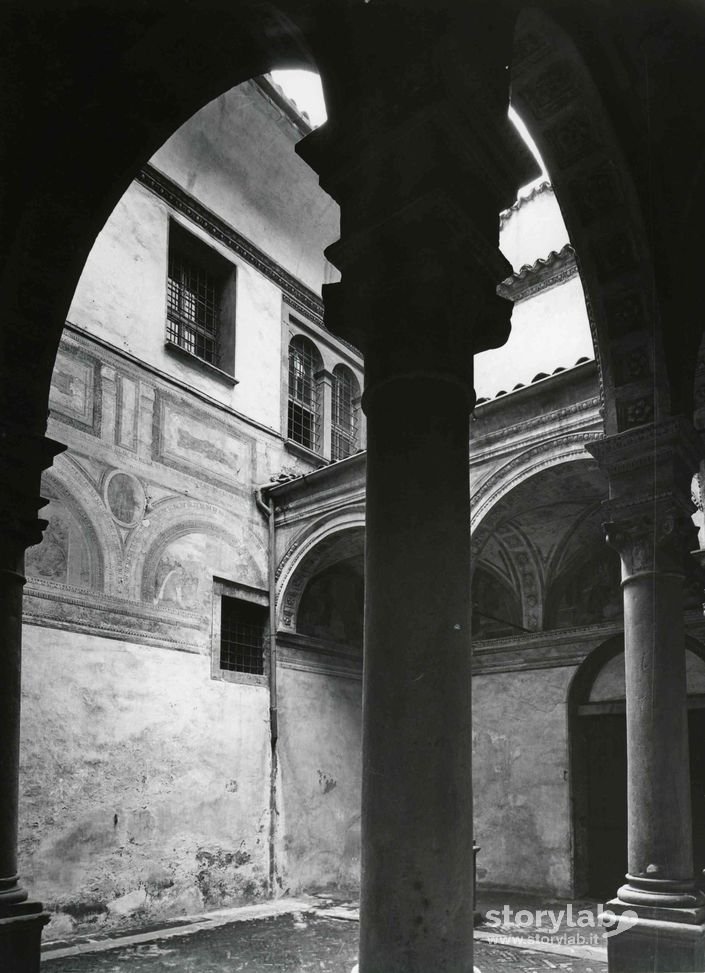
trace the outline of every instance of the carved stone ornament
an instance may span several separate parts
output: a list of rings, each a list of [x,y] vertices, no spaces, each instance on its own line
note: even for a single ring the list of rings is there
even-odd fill
[[[684,556],[692,546],[693,526],[687,517],[672,507],[659,510],[658,505],[650,510],[643,509],[630,517],[609,523],[605,525],[607,543],[619,552],[622,562],[622,581],[639,574],[657,572],[674,573],[684,575]]]

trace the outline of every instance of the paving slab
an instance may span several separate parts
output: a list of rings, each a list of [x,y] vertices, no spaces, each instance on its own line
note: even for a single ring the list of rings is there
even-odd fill
[[[320,915],[313,911],[304,911],[220,924],[168,930],[164,937],[157,939],[152,931],[149,941],[133,942],[109,948],[105,941],[98,950],[75,952],[71,955],[44,954],[42,965],[44,973],[192,973],[316,973],[350,973],[357,961],[359,927],[348,909],[341,909],[336,916]],[[523,973],[606,973],[606,964],[584,958],[550,954],[529,949],[475,941],[475,965],[479,973],[519,970]]]

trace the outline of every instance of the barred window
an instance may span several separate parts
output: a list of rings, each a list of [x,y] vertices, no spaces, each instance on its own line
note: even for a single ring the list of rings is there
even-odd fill
[[[357,450],[359,398],[359,387],[356,377],[350,369],[343,365],[337,365],[333,370],[332,393],[332,461],[342,459],[353,454]]]
[[[229,374],[234,372],[234,286],[235,268],[223,257],[173,221],[170,225],[168,264],[166,337],[168,346],[176,350],[180,349]]]
[[[313,342],[301,335],[295,335],[289,344],[288,391],[288,438],[313,451],[320,452],[320,408],[318,382],[316,376],[321,367],[320,356]]]
[[[262,675],[264,671],[265,628],[268,616],[267,607],[233,597],[223,595],[221,601],[220,658],[220,668],[229,671]]]
[[[178,252],[171,250],[169,255],[167,337],[180,347],[212,364],[216,364],[218,359],[217,332],[219,309],[218,290],[214,276],[205,269]]]

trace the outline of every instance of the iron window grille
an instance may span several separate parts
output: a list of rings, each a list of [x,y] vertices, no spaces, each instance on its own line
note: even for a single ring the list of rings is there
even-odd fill
[[[320,444],[320,415],[319,392],[316,374],[320,366],[320,358],[313,343],[302,336],[295,336],[289,344],[288,377],[288,417],[287,432],[288,438],[313,451],[318,452]]]
[[[213,365],[218,364],[218,329],[220,310],[220,290],[218,278],[202,265],[177,249],[170,248],[168,272],[167,315],[167,339],[179,347]]]
[[[331,457],[333,461],[343,459],[353,454],[357,448],[357,436],[358,410],[356,401],[359,395],[359,389],[357,381],[353,373],[344,366],[339,365],[333,370],[332,393],[332,418]]]
[[[265,629],[268,617],[268,609],[258,604],[223,595],[221,602],[220,668],[229,671],[264,675],[264,666]]]

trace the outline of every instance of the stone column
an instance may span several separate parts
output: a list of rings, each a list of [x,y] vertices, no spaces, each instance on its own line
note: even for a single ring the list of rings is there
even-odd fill
[[[0,970],[16,973],[34,973],[39,970],[39,952],[41,931],[48,918],[40,903],[29,899],[28,894],[20,885],[17,862],[21,673],[21,637],[24,552],[27,547],[40,542],[44,521],[37,520],[36,512],[45,502],[38,496],[41,472],[64,447],[43,437],[35,437],[5,426],[0,429],[0,827]]]
[[[362,349],[365,357],[364,409],[367,419],[366,582],[363,709],[362,861],[360,973],[467,973],[472,970],[473,900],[469,518],[469,415],[473,404],[472,353],[504,342],[509,332],[510,305],[496,296],[496,286],[510,271],[498,248],[498,212],[510,203],[531,167],[506,119],[510,22],[483,14],[473,23],[453,21],[453,5],[332,4],[334,17],[320,51],[330,120],[296,147],[341,207],[341,239],[325,253],[342,270],[342,282],[324,287],[326,326]]]
[[[315,375],[314,379],[318,386],[318,404],[319,414],[317,418],[320,438],[319,449],[324,459],[330,461],[332,456],[332,384],[333,376],[331,372],[321,368]]]
[[[628,777],[628,870],[626,881],[608,907],[622,919],[606,923],[612,934],[608,942],[610,971],[689,971],[705,969],[705,898],[695,885],[693,865],[683,607],[684,560],[693,546],[695,531],[691,520],[690,481],[698,466],[700,444],[685,422],[674,419],[616,435],[588,447],[609,475],[607,540],[621,556],[624,608]]]

